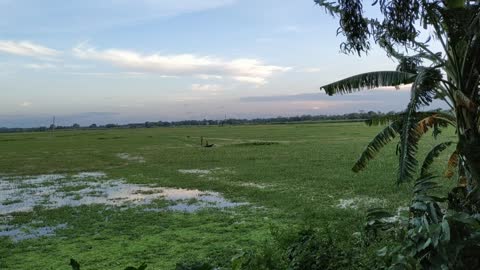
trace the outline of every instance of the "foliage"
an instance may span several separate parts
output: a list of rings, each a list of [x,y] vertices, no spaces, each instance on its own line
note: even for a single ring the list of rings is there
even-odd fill
[[[70,265],[72,268],[72,270],[80,270],[80,264],[75,260],[74,259],[70,259]],[[124,270],[145,270],[147,267],[148,266],[144,263],[138,267],[134,267],[130,266],[125,268]],[[200,270],[199,268],[198,270]]]
[[[177,263],[175,270],[215,270],[216,268],[211,265],[207,263],[201,262],[193,262],[189,263]]]
[[[398,135],[400,139],[397,146],[398,162],[398,183],[415,179],[418,167],[417,154],[420,140],[430,129],[436,139],[444,126],[451,126],[456,129],[457,141],[442,142],[433,147],[426,157],[421,168],[420,177],[415,182],[414,191],[408,222],[392,222],[393,217],[380,208],[370,211],[367,227],[376,236],[377,229],[392,234],[402,241],[393,248],[386,247],[378,253],[386,259],[388,269],[480,269],[480,90],[480,1],[450,0],[443,1],[431,0],[378,0],[373,3],[380,11],[380,18],[365,18],[361,0],[341,0],[332,3],[325,0],[314,0],[317,4],[325,8],[331,15],[339,18],[339,32],[347,39],[340,46],[344,52],[362,54],[371,50],[371,40],[385,50],[387,55],[399,61],[396,71],[381,71],[353,76],[321,87],[328,95],[350,93],[365,89],[410,84],[411,99],[404,112],[393,118],[368,122],[388,124],[367,147],[353,169],[356,173],[365,168],[368,161],[374,158],[381,149]],[[446,176],[451,178],[457,170],[457,186],[444,199],[430,194],[438,186],[429,171],[433,161],[452,145],[456,145],[447,165]],[[450,114],[437,113],[426,116],[420,109],[431,104],[434,99],[440,100],[450,107]],[[428,40],[420,41],[420,27],[428,30]],[[441,49],[438,53],[430,50],[433,41],[440,45]],[[399,224],[401,229],[392,229],[393,224]]]
[[[72,268],[72,270],[80,270],[80,264],[75,260],[74,259],[70,259],[70,265]]]
[[[145,270],[147,267],[148,266],[144,263],[142,264],[138,267],[134,267],[130,266],[124,269],[127,270]]]
[[[277,246],[264,244],[264,246],[255,250],[242,250],[231,259],[231,270],[278,270],[285,269],[285,264],[282,258],[281,252]]]
[[[336,94],[346,94],[366,89],[370,89],[377,88],[381,86],[395,86],[412,83],[415,76],[415,74],[397,71],[381,71],[377,72],[371,72],[358,75],[350,77],[346,79],[338,81],[334,83],[326,85],[322,87],[326,92],[329,96]]]
[[[393,216],[386,211],[377,209],[369,213],[366,229],[377,236],[379,231],[384,233],[393,231],[400,232],[395,235],[399,244],[379,250],[378,255],[384,258],[388,269],[480,269],[480,217],[476,215],[470,215],[464,212],[459,212],[451,209],[447,210],[443,203],[448,199],[435,196],[431,194],[438,186],[433,177],[428,175],[416,180],[414,188],[414,196],[410,206],[410,218],[397,223],[387,221]]]
[[[446,150],[453,142],[451,141],[447,141],[449,142],[443,142],[434,146],[426,156],[422,166],[421,169],[421,175],[424,176],[428,175],[430,166],[433,164],[435,158],[438,158],[442,152]]]
[[[425,0],[402,1],[398,0],[378,0],[373,3],[380,11],[380,18],[365,18],[362,0],[340,0],[335,3],[324,0],[315,0],[316,3],[326,9],[331,15],[339,18],[339,32],[347,39],[340,46],[345,53],[359,53],[368,52],[371,48],[371,40],[385,50],[388,55],[399,61],[396,71],[385,71],[371,72],[350,77],[321,87],[328,95],[349,93],[366,89],[407,84],[411,84],[411,99],[401,118],[396,119],[393,123],[401,128],[395,130],[390,127],[380,133],[368,147],[354,167],[354,172],[364,168],[367,161],[373,158],[380,148],[393,139],[398,133],[400,140],[398,147],[399,163],[398,182],[414,180],[418,166],[417,156],[419,140],[426,131],[423,127],[434,128],[434,135],[438,135],[439,127],[438,120],[444,120],[458,131],[457,153],[465,162],[457,162],[459,170],[465,172],[461,177],[466,177],[470,192],[480,181],[480,133],[478,104],[480,104],[479,88],[480,80],[480,33],[478,25],[480,18],[480,2],[456,0],[447,1]],[[434,99],[442,100],[450,107],[453,117],[422,120],[420,109],[431,104]],[[441,143],[434,149],[422,169],[423,174],[438,153],[446,149],[447,143]],[[420,27],[430,30],[428,40],[420,41]],[[433,41],[441,45],[441,51],[433,52],[430,48]]]
[[[407,170],[400,169],[400,171],[406,171],[412,174],[416,163],[415,155],[417,151],[417,144],[420,139],[424,135],[431,129],[435,138],[441,133],[441,129],[453,124],[453,120],[450,114],[437,110],[435,111],[417,113],[413,122],[409,124],[410,128],[405,129],[404,126],[406,124],[404,120],[406,113],[374,117],[365,122],[369,125],[382,125],[387,124],[387,126],[375,136],[371,142],[367,145],[360,157],[356,162],[352,170],[358,172],[366,168],[369,161],[375,158],[382,148],[399,136],[401,140],[409,139],[411,142],[406,144],[400,143],[397,148],[399,153],[409,153],[408,158],[400,155],[400,165],[411,167]],[[427,170],[441,151],[446,150],[446,147],[450,146],[453,142],[445,142],[438,145],[432,149],[423,164],[422,168],[423,172]],[[400,135],[405,133],[410,133],[404,137]],[[401,146],[406,146],[405,149]]]
[[[288,263],[288,269],[293,270],[311,269],[314,270],[345,269],[350,268],[351,264],[351,255],[336,246],[332,238],[320,238],[311,230],[307,230],[305,231],[301,231],[297,240],[292,243],[287,250],[286,254]]]
[[[347,248],[339,246],[339,242],[332,238],[330,234],[322,235],[318,231],[311,228],[303,228],[299,230],[291,227],[287,230],[278,230],[278,228],[272,231],[273,240],[256,249],[242,250],[232,257],[230,266],[221,268],[216,268],[208,264],[198,262],[177,264],[177,270],[212,270],[216,269],[247,270],[302,270],[307,269],[311,270],[358,269],[364,269],[369,268],[360,262],[358,254],[362,251],[352,246]]]
[[[355,172],[358,172],[365,168],[368,161],[374,159],[377,154],[381,149],[395,138],[400,131],[401,123],[398,121],[394,121],[386,127],[379,133],[375,137],[367,146],[363,152],[361,156],[356,162],[352,170]]]

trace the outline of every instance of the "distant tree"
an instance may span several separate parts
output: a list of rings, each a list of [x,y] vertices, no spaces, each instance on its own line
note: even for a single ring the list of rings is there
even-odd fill
[[[80,128],[80,125],[76,123],[72,125],[73,130],[74,129],[76,129]]]
[[[90,125],[89,128],[97,128],[97,125],[94,123]]]

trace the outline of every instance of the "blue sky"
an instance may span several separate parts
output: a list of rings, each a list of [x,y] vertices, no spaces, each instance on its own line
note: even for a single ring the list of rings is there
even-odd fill
[[[361,72],[394,69],[395,63],[378,50],[372,51],[368,57],[347,56],[339,52],[340,37],[336,37],[337,21],[327,15],[310,0],[108,0],[67,1],[63,0],[0,0],[0,84],[3,88],[0,103],[0,126],[31,126],[48,125],[55,114],[60,124],[69,125],[75,122],[86,125],[94,122],[98,124],[188,119],[218,119],[224,117],[266,117],[282,115],[347,113],[362,110],[388,111],[402,109],[408,99],[408,92],[382,89],[370,93],[339,97],[328,97],[319,91],[319,86],[341,78]]]

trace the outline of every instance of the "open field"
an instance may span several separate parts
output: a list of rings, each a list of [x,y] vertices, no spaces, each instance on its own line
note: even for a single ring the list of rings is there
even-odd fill
[[[258,246],[271,237],[270,230],[272,226],[294,226],[307,220],[321,227],[327,227],[338,238],[350,239],[354,233],[362,229],[366,208],[378,206],[394,209],[407,205],[411,195],[409,185],[395,186],[396,168],[395,144],[390,145],[363,173],[355,174],[349,170],[364,147],[381,127],[368,127],[361,123],[321,123],[278,125],[104,130],[45,133],[0,134],[0,269],[69,269],[68,262],[71,256],[86,265],[81,269],[119,269],[123,266],[146,262],[150,269],[173,269],[177,261],[196,259],[228,264],[230,258],[239,250]],[[434,140],[429,136],[422,141],[421,153],[433,146]],[[204,148],[199,146],[201,135],[216,147]],[[448,157],[442,155],[435,168],[439,170]],[[443,138],[454,137],[453,133],[445,132]],[[445,187],[452,184],[444,180]]]

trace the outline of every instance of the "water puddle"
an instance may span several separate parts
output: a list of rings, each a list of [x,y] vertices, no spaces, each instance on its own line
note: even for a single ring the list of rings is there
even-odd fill
[[[86,178],[102,178],[106,177],[106,174],[102,172],[82,172],[72,176],[75,178],[85,179]]]
[[[137,156],[131,155],[127,153],[120,153],[116,155],[118,158],[129,161],[141,163],[145,163],[146,162],[143,156]]]
[[[203,208],[228,208],[247,204],[227,201],[220,193],[215,192],[175,188],[168,188],[145,185],[129,184],[122,180],[108,180],[103,172],[84,172],[70,177],[63,175],[43,175],[32,177],[23,177],[0,178],[0,215],[7,215],[16,212],[26,212],[33,211],[34,207],[41,206],[50,209],[65,207],[75,207],[83,205],[101,204],[112,206],[136,206],[153,204],[155,200],[166,200],[170,202],[166,209],[175,211],[194,212]]]
[[[345,199],[340,199],[336,207],[342,209],[349,209],[368,208],[374,206],[383,206],[386,202],[385,200],[377,198],[365,197],[353,197],[355,198]]]
[[[209,169],[179,169],[178,172],[182,174],[192,174],[197,175],[200,177],[204,177],[208,175],[215,174],[231,174],[235,173],[234,171],[228,168],[227,168],[215,167],[217,168]]]
[[[166,207],[165,209],[148,208],[146,211],[153,211],[158,212],[167,210],[172,211],[184,212],[189,213],[193,213],[203,209],[212,208],[223,209],[236,207],[246,205],[249,203],[239,202],[233,202],[229,201],[222,197],[219,193],[213,192],[203,192],[196,197],[192,197],[187,199],[177,200],[173,200],[175,203]]]
[[[240,186],[245,187],[255,188],[260,189],[264,189],[272,187],[272,185],[268,185],[255,183],[251,182],[243,182],[245,183],[241,183]]]
[[[408,219],[408,215],[409,207],[398,207],[396,211],[396,214],[392,216],[387,218],[383,218],[382,220],[387,223],[399,223],[403,220]]]
[[[19,242],[25,240],[43,237],[50,237],[55,236],[55,232],[60,229],[65,229],[67,226],[67,224],[61,224],[54,226],[49,226],[34,228],[27,226],[16,227],[7,225],[0,226],[0,237],[8,237],[14,242]]]
[[[211,173],[213,171],[209,170],[195,169],[181,169],[177,171],[183,174],[191,174],[206,175]]]

